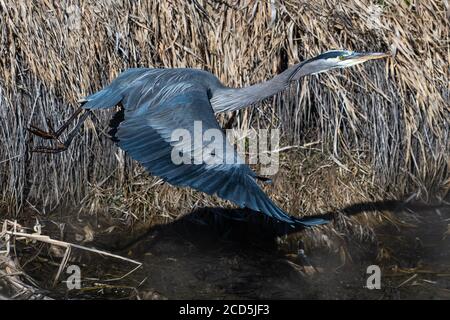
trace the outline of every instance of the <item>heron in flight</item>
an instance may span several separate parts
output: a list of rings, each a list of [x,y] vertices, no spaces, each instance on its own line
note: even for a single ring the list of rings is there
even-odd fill
[[[259,178],[239,156],[236,150],[227,140],[216,119],[215,114],[242,109],[272,96],[284,90],[293,82],[307,75],[316,74],[333,69],[353,66],[370,60],[388,57],[387,53],[361,53],[349,51],[333,50],[294,65],[267,81],[242,88],[232,88],[224,86],[215,75],[203,70],[186,68],[135,68],[126,70],[108,85],[101,90],[80,100],[81,106],[58,130],[53,130],[49,124],[49,131],[44,131],[34,126],[28,128],[32,133],[46,139],[55,140],[56,148],[42,147],[34,148],[35,152],[55,153],[66,150],[83,123],[93,110],[111,108],[120,105],[120,109],[113,117],[110,123],[112,139],[128,154],[143,165],[148,172],[173,185],[193,188],[211,195],[215,194],[238,205],[264,214],[277,220],[294,225],[312,226],[328,222],[328,220],[311,217],[297,217],[287,214],[270,200],[257,183]],[[211,141],[202,141],[199,146],[182,145],[190,142],[174,140],[171,133],[178,128],[194,134],[195,122],[201,122],[201,132],[211,129],[219,130],[223,136],[223,153],[212,152],[202,161],[175,163],[172,156],[174,150],[184,150],[192,148],[182,156],[193,159],[196,153],[210,147]],[[60,136],[81,113],[78,122],[63,141]],[[206,161],[212,158],[220,161]],[[226,159],[233,161],[221,161]]]

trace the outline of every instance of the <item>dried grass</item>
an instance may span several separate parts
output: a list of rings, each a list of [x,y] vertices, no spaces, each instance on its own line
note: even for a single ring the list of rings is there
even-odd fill
[[[196,67],[212,71],[227,85],[240,86],[264,80],[294,63],[329,49],[342,48],[363,51],[393,50],[396,58],[386,63],[369,63],[355,69],[333,72],[305,79],[300,93],[295,86],[269,103],[239,112],[233,125],[241,127],[271,125],[282,127],[287,143],[301,144],[319,140],[318,148],[324,155],[322,160],[313,164],[318,168],[328,161],[342,172],[329,172],[324,176],[355,177],[353,188],[351,179],[331,185],[318,187],[305,175],[304,181],[280,182],[273,192],[283,207],[294,211],[312,212],[329,203],[336,205],[353,201],[359,197],[380,197],[388,191],[397,196],[416,191],[425,199],[434,196],[436,191],[449,188],[449,30],[447,1],[424,1],[364,0],[272,1],[114,1],[110,0],[53,2],[0,0],[0,140],[3,146],[0,150],[0,202],[17,215],[25,205],[45,213],[61,203],[76,205],[80,203],[94,211],[105,204],[126,215],[172,215],[182,207],[223,203],[219,200],[190,191],[157,184],[157,179],[148,179],[140,168],[115,147],[104,134],[109,113],[97,113],[68,151],[57,155],[28,155],[29,138],[25,128],[30,122],[43,126],[45,115],[58,124],[74,111],[78,99],[104,86],[122,70],[129,67]],[[291,167],[280,174],[298,171],[298,157],[312,157],[315,151],[291,154],[282,162]],[[344,185],[349,188],[343,193],[334,191]],[[353,176],[342,167],[355,171]]]

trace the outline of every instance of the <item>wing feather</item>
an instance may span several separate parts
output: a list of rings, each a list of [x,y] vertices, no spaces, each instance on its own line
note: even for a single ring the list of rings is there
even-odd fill
[[[229,144],[216,119],[208,97],[208,88],[202,83],[175,73],[169,80],[160,72],[150,71],[144,72],[139,71],[135,75],[124,73],[103,90],[86,98],[85,107],[94,109],[121,103],[124,108],[124,119],[119,125],[115,134],[119,146],[133,158],[138,161],[151,173],[174,185],[191,187],[208,194],[215,194],[224,199],[229,200],[242,207],[246,207],[263,213],[278,220],[294,224],[314,225],[328,222],[324,220],[301,219],[290,216],[277,207],[267,196],[256,182],[256,175],[242,160],[233,146]],[[211,142],[202,142],[196,149],[192,141],[180,141],[173,138],[172,134],[175,129],[183,129],[190,133],[191,137],[195,136],[194,124],[198,120],[202,126],[200,133],[204,134],[207,130],[214,129],[220,132],[223,143],[223,153],[208,154],[208,159],[216,162],[194,162],[193,154],[203,151]],[[194,150],[190,157],[191,162],[178,164],[172,161],[172,152],[175,147],[189,147]],[[128,86],[123,85],[126,79]]]

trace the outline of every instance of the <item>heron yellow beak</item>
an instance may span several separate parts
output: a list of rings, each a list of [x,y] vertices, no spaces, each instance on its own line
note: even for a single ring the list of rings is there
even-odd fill
[[[389,53],[367,52],[369,53],[355,53],[344,58],[343,60],[353,60],[358,63],[367,62],[365,61],[380,59],[391,57],[393,55],[390,53]]]

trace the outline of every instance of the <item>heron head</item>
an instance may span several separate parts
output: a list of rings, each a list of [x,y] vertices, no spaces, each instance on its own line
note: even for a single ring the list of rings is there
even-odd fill
[[[381,59],[391,56],[391,54],[387,53],[369,52],[363,53],[344,50],[332,50],[321,54],[304,62],[298,72],[294,75],[293,79],[296,80],[305,75],[322,73],[332,69],[340,68],[344,68],[363,63],[370,60]]]

